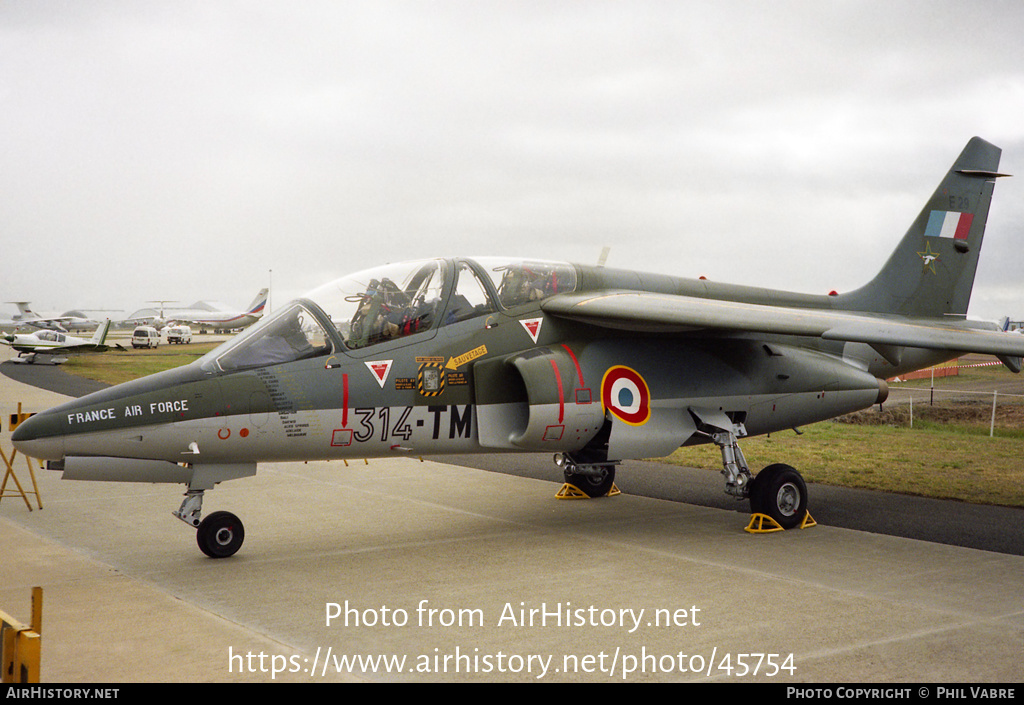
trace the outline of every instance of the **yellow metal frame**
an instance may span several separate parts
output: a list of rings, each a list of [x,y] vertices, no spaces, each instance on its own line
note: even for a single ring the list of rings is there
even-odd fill
[[[565,482],[556,494],[556,499],[591,499],[591,497],[574,485]],[[611,488],[604,496],[609,497],[621,494],[621,492],[614,483]]]
[[[40,683],[41,643],[42,602],[42,587],[33,587],[32,592],[32,613],[30,625],[24,625],[0,610],[0,683]]]
[[[28,495],[34,495],[39,509],[42,510],[42,503],[34,471],[33,460],[43,469],[40,461],[24,456],[31,481],[32,489],[26,490],[16,476],[14,469],[14,463],[18,450],[12,448],[10,457],[5,452],[0,446],[0,454],[6,469],[0,488],[0,502],[5,497],[20,497],[24,500],[29,511],[33,511]],[[10,416],[10,430],[12,431],[23,421],[33,414],[21,412],[21,403],[19,403],[17,413]],[[9,477],[18,490],[7,490]]]
[[[751,517],[750,521],[745,529],[748,533],[772,533],[786,530],[771,517],[762,513],[753,513]],[[809,528],[817,525],[815,521],[807,511],[804,518],[799,527],[801,529]]]

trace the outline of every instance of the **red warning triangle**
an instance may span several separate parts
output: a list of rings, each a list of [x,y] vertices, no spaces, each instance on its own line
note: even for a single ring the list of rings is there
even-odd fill
[[[532,319],[519,320],[521,324],[530,336],[534,343],[537,343],[542,323],[543,323],[543,318],[536,318]]]
[[[380,360],[376,361],[366,361],[366,365],[373,375],[382,389],[385,384],[393,362],[392,360]]]

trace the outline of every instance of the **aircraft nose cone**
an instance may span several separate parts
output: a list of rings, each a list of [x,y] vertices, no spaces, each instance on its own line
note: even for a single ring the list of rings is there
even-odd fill
[[[27,456],[47,460],[60,460],[63,456],[63,437],[57,431],[57,420],[48,414],[38,414],[31,417],[16,427],[11,436],[12,443],[16,450]]]

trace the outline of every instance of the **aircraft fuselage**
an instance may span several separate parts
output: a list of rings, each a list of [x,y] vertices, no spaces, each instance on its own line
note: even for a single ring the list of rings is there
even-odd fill
[[[599,443],[617,457],[636,453],[636,445],[651,444],[651,456],[688,443],[705,442],[685,410],[690,408],[719,410],[754,434],[774,432],[870,406],[885,392],[874,372],[843,361],[843,346],[816,341],[806,346],[738,333],[730,339],[658,334],[622,334],[547,316],[539,302],[493,312],[352,350],[335,340],[328,355],[234,371],[218,370],[200,362],[105,390],[47,411],[31,419],[32,440],[17,438],[24,452],[44,459],[97,456],[160,460],[175,463],[236,463],[504,451],[573,452]],[[643,285],[644,275],[578,267],[580,290]],[[709,284],[648,275],[648,290],[705,288]],[[758,300],[759,290],[734,287],[732,295]],[[812,297],[827,306],[828,297]]]

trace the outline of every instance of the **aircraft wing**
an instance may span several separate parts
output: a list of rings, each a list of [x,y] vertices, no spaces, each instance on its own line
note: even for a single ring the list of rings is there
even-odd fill
[[[53,330],[66,333],[67,329],[62,325],[60,319],[34,318],[26,319],[6,320],[0,321],[0,325],[10,327],[26,327],[44,330]]]
[[[610,291],[601,293],[563,294],[547,300],[541,305],[545,312],[557,316],[600,326],[644,332],[684,332],[755,333],[815,337],[826,340],[864,343],[875,347],[888,359],[894,354],[887,347],[907,347],[986,354],[1010,358],[1024,355],[1024,336],[1012,336],[998,331],[994,324],[988,329],[976,327],[965,321],[942,321],[834,311],[826,309],[808,309],[699,298],[690,296],[627,291]]]

